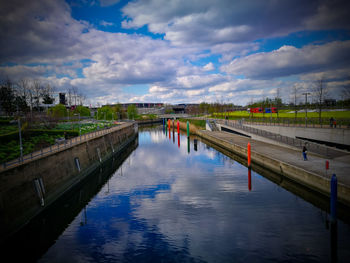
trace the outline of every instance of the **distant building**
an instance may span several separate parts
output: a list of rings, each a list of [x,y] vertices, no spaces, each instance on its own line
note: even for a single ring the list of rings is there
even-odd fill
[[[336,104],[336,100],[334,99],[325,99],[324,102],[325,105],[328,106],[335,106]]]
[[[59,103],[65,105],[66,105],[65,93],[59,93]]]

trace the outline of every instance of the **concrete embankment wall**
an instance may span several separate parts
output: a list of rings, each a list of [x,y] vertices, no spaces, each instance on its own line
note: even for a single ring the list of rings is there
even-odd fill
[[[119,151],[120,151],[136,138],[138,130],[137,123],[129,123],[122,125],[117,129],[110,133],[87,140],[73,146],[32,161],[4,171],[0,173],[0,236],[3,238],[15,231],[21,226],[53,202],[65,192],[78,183],[88,174],[99,166],[103,161]],[[44,192],[44,205],[39,197],[35,183],[35,179],[41,179]],[[79,165],[76,164],[79,160]]]
[[[156,124],[162,123],[162,119],[155,119],[151,120],[139,120],[136,122],[140,125],[143,125]]]
[[[324,195],[329,196],[330,194],[330,181],[329,179],[291,164],[267,156],[252,150],[251,155],[252,165],[256,164],[288,178]],[[247,157],[247,148],[226,141],[210,135],[210,133],[198,129],[193,125],[190,126],[191,133],[207,140],[214,144],[238,155],[246,159]],[[338,200],[345,205],[350,206],[350,188],[344,184],[338,183]],[[186,123],[180,123],[180,128],[186,131]]]

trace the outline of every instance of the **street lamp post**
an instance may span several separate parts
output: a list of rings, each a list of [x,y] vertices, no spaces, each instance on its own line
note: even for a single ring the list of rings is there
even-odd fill
[[[20,161],[23,162],[23,150],[22,141],[21,130],[20,115],[18,118],[18,126],[19,132],[20,148]]]
[[[17,107],[18,121],[19,136],[20,146],[20,161],[23,162],[23,147],[22,142],[21,129],[20,116],[19,111],[19,107],[17,103]]]
[[[81,136],[81,130],[80,117],[80,113],[77,113],[73,115],[78,116],[79,130],[79,136]]]
[[[309,95],[312,93],[306,92],[301,94],[304,95],[305,95],[305,125],[307,128],[307,95]]]
[[[79,121],[79,131],[80,141],[81,139],[81,128],[80,117],[80,113],[78,113]]]

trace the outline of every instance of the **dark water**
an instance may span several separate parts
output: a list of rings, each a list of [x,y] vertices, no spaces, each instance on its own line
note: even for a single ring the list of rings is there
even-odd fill
[[[103,187],[98,190],[87,191],[84,187],[83,194],[91,191],[92,195],[84,197],[71,197],[69,202],[61,204],[62,212],[57,213],[60,208],[55,209],[55,224],[59,225],[60,219],[75,205],[75,212],[71,221],[65,223],[58,237],[38,255],[39,262],[337,262],[350,262],[350,225],[338,219],[336,227],[328,223],[326,212],[253,171],[249,174],[246,167],[199,141],[195,146],[192,139],[188,148],[187,137],[180,136],[180,147],[177,134],[170,138],[158,129],[140,131],[138,146],[118,168],[110,164],[112,171],[101,172]],[[48,228],[55,228],[44,215],[39,224],[46,224]],[[93,187],[99,183],[95,180],[88,187]]]

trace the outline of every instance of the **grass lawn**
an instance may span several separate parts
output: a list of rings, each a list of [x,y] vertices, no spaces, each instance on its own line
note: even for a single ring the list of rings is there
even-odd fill
[[[22,140],[23,150],[23,155],[25,155],[37,150],[39,150],[55,143],[55,139],[61,137],[61,135],[52,135],[42,134],[44,135],[34,136],[24,136]],[[17,140],[12,140],[6,143],[2,143],[0,146],[0,163],[13,160],[19,157],[20,155],[19,141]]]
[[[56,134],[54,135],[45,133],[44,129],[43,134],[39,135],[31,136],[26,136],[25,133],[22,133],[23,154],[28,154],[32,152],[49,146],[55,144],[55,139],[64,136],[61,134]],[[0,163],[12,160],[18,158],[20,155],[19,143],[19,139],[12,140],[6,141],[0,144]],[[93,131],[107,127],[113,126],[113,122],[109,121],[100,121],[97,123],[81,123],[80,127],[81,129],[81,134],[85,134]],[[70,130],[79,131],[79,125],[78,121],[73,123],[60,123],[52,130],[57,130],[68,131]],[[4,135],[18,130],[17,125],[0,125],[0,135]]]
[[[0,128],[0,135],[6,134],[16,131],[18,131],[18,125],[1,125]]]
[[[205,128],[206,126],[206,121],[204,120],[187,119],[186,119],[179,119],[179,121],[184,122],[190,121],[189,122],[189,123],[194,125],[200,128]]]

